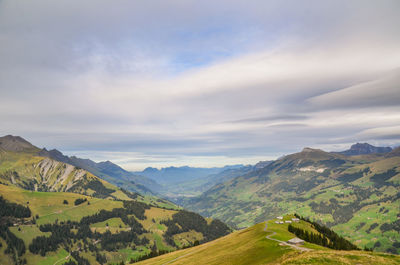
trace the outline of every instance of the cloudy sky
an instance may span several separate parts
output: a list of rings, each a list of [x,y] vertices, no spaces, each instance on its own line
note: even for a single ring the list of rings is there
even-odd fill
[[[42,0],[28,1],[0,0],[0,134],[20,135],[40,147],[56,148],[67,154],[101,160],[111,160],[130,170],[139,170],[149,166],[161,167],[171,165],[214,166],[239,163],[247,164],[299,151],[306,146],[331,150],[347,149],[354,142],[368,142],[378,145],[398,146],[400,142],[400,1],[335,0],[329,1],[252,1],[220,0],[206,1],[184,0],[155,0],[139,1],[117,0]]]

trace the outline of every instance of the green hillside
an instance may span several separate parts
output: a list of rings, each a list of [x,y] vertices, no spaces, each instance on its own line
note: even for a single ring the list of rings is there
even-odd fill
[[[99,198],[108,198],[120,200],[129,200],[133,199],[160,206],[161,207],[178,208],[176,205],[164,199],[158,198],[153,195],[142,195],[138,193],[127,191],[111,184],[104,180],[81,168],[45,157],[39,156],[37,152],[38,148],[22,149],[16,149],[19,151],[12,151],[6,150],[0,147],[0,184],[14,186],[33,191],[56,192],[71,192]]]
[[[236,227],[246,227],[281,214],[296,212],[327,225],[359,246],[392,253],[400,253],[400,218],[399,214],[400,202],[400,159],[398,148],[387,154],[374,154],[350,157],[339,154],[328,153],[321,150],[305,148],[302,152],[286,156],[262,168],[215,186],[198,197],[184,200],[182,206],[210,217],[218,218]]]
[[[148,254],[175,250],[179,248],[192,245],[196,242],[206,242],[227,234],[231,231],[226,225],[215,220],[209,221],[196,214],[184,211],[151,206],[145,203],[133,200],[125,201],[97,198],[74,193],[62,192],[41,192],[24,190],[13,186],[0,185],[0,194],[5,199],[7,204],[16,203],[18,207],[29,207],[30,215],[23,218],[10,214],[0,217],[1,231],[10,231],[0,235],[0,241],[3,245],[0,249],[0,263],[12,264],[14,255],[14,263],[41,264],[53,264],[59,260],[61,264],[68,260],[78,261],[83,258],[79,264],[83,264],[87,261],[91,264],[105,264],[127,262]],[[10,243],[6,240],[14,235],[16,239]],[[82,203],[76,205],[76,199],[82,199]],[[9,247],[14,250],[10,252],[5,250]],[[18,252],[22,244],[24,251]]]
[[[61,264],[68,261],[72,264],[108,264],[126,262],[151,255],[152,256],[212,240],[231,232],[230,228],[218,220],[207,220],[197,214],[184,211],[169,201],[150,195],[143,195],[119,188],[79,167],[39,155],[38,149],[20,137],[8,136],[0,137],[0,264]]]
[[[286,241],[296,236],[288,231],[288,224],[276,224],[273,219],[269,221],[260,223],[246,229],[237,231],[214,241],[198,246],[174,252],[134,264],[143,265],[182,264],[186,265],[209,264],[241,265],[272,264],[400,264],[400,257],[395,255],[361,251],[345,251],[334,250],[310,243],[306,243],[300,246],[300,250],[285,243]],[[319,234],[310,223],[304,221],[294,224],[311,233]],[[285,216],[283,220],[291,220],[292,216]]]
[[[148,187],[155,189],[159,186],[157,183],[143,176],[139,176],[125,170],[109,161],[97,163],[89,159],[83,159],[73,156],[69,157],[64,155],[59,151],[55,149],[49,151],[45,148],[41,149],[33,145],[21,137],[17,136],[7,135],[0,138],[0,175],[3,179],[4,183],[11,183],[27,189],[41,190],[46,191],[65,191],[82,192],[88,188],[92,193],[94,188],[98,190],[96,195],[104,197],[109,196],[111,192],[101,186],[105,184],[101,179],[116,186],[122,187],[130,192],[139,193],[146,195],[155,195]]]

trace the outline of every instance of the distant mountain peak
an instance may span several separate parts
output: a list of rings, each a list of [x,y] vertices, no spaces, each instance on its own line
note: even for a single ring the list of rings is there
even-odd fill
[[[357,155],[361,155],[377,153],[388,153],[392,151],[392,148],[390,147],[377,147],[372,145],[368,143],[356,143],[351,146],[349,150],[346,150],[338,153],[349,156]]]
[[[325,153],[323,150],[314,148],[306,147],[300,152],[303,153],[321,153],[321,152]]]
[[[110,165],[116,165],[113,163],[109,160],[108,160],[106,161],[99,162],[99,164]]]
[[[303,148],[302,152],[312,152],[317,150],[309,147],[304,147],[306,148]]]
[[[255,166],[254,164],[254,168],[259,169],[263,168],[267,166],[273,162],[272,160],[269,160],[265,161],[259,161]]]
[[[0,148],[6,151],[17,152],[34,150],[35,151],[39,150],[40,149],[30,143],[20,136],[6,135],[7,136],[0,137]]]

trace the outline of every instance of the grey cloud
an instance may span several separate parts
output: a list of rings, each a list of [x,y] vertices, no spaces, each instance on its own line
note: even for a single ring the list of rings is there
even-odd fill
[[[230,121],[227,122],[232,123],[237,123],[256,122],[274,121],[281,120],[289,121],[298,120],[304,120],[308,118],[308,116],[306,115],[300,115],[290,114],[282,115],[277,114],[279,115],[264,116],[260,117],[248,118]]]
[[[311,98],[308,100],[311,106],[314,107],[326,109],[336,108],[340,109],[345,108],[367,108],[381,106],[385,107],[390,106],[399,106],[400,100],[400,68],[380,78],[362,83],[327,93]]]

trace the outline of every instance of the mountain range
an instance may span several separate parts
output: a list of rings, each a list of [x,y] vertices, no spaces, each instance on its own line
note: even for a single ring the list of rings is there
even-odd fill
[[[222,167],[204,168],[199,168],[186,166],[178,167],[172,167],[174,166],[159,169],[155,168],[149,167],[144,170],[139,172],[135,172],[136,174],[148,177],[161,184],[173,184],[180,183],[188,181],[192,181],[196,179],[203,178],[208,177],[206,176],[217,174],[225,170],[241,168],[244,165],[230,165]]]
[[[327,259],[342,255],[343,264],[352,264],[352,257],[362,260],[368,260],[375,263],[396,264],[398,257],[355,251],[335,252],[326,247],[334,240],[350,246],[396,254],[400,253],[400,148],[380,147],[359,143],[342,152],[326,152],[319,149],[305,148],[300,152],[284,156],[274,161],[262,161],[254,165],[238,165],[214,168],[171,167],[162,169],[148,168],[141,172],[130,172],[109,161],[100,162],[64,155],[59,151],[38,148],[21,137],[8,135],[0,138],[0,234],[0,246],[8,247],[0,254],[0,264],[53,264],[63,260],[70,264],[102,264],[138,261],[174,251],[167,255],[141,262],[145,264],[192,264],[200,260],[210,264],[223,264],[229,252],[235,251],[238,256],[232,254],[231,264],[240,264],[240,257],[246,258],[247,264],[259,264],[266,261],[276,264],[320,264],[322,255]],[[293,212],[304,217],[297,228],[307,230],[317,244],[306,243],[308,255],[297,255],[280,240],[287,240],[294,236],[287,224],[281,226],[272,221],[278,216],[288,214],[285,220],[291,220]],[[239,230],[231,234],[231,229],[218,219]],[[228,234],[224,239],[206,243]],[[194,254],[196,260],[183,258]],[[331,238],[318,241],[317,236]],[[320,228],[321,224],[330,228]]]
[[[48,151],[37,147],[20,137],[8,135],[0,138],[0,264],[100,264],[121,263],[145,259],[179,249],[210,241],[230,233],[231,229],[221,221],[203,217],[195,213],[183,210],[175,204],[150,194],[143,195],[120,188],[106,181],[106,177],[126,174],[121,168],[110,162],[96,163],[90,160],[85,160],[74,157],[67,157],[55,150]],[[128,173],[127,178],[132,177]]]
[[[140,172],[135,172],[135,174],[146,176],[161,185],[155,186],[154,190],[159,194],[172,200],[175,200],[179,197],[183,197],[199,195],[210,188],[214,185],[244,173],[254,166],[232,165],[222,167],[206,168],[199,168],[186,166],[178,167],[170,167],[158,169],[149,167]]]
[[[188,198],[181,198],[180,204],[186,208],[200,213],[205,216],[218,218],[236,227],[247,227],[278,215],[295,212],[327,225],[359,246],[371,248],[378,250],[399,253],[400,237],[400,216],[399,212],[400,204],[400,147],[385,153],[372,153],[350,156],[339,153],[332,153],[310,148],[304,148],[301,152],[285,156],[262,167],[251,171],[214,186],[199,196]],[[380,151],[383,149],[368,149]]]
[[[68,157],[64,155],[59,151],[55,149],[49,151],[44,148],[37,154],[40,156],[48,157],[61,162],[67,163],[86,170],[97,176],[98,176],[111,183],[118,186],[122,186],[126,189],[130,191],[137,192],[145,194],[153,194],[153,191],[146,187],[151,187],[156,190],[159,185],[156,182],[146,177],[134,174],[109,161],[101,162],[97,163],[89,159],[84,159],[73,156]]]

